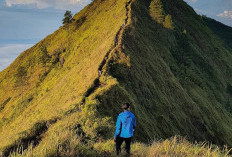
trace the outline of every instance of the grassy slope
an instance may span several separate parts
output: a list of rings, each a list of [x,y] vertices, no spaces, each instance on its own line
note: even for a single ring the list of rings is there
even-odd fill
[[[19,134],[29,129],[38,122],[43,121],[47,121],[51,119],[61,118],[67,111],[75,108],[82,99],[84,94],[98,75],[98,68],[108,50],[114,45],[114,38],[125,17],[125,1],[114,1],[116,0],[104,1],[96,0],[79,13],[74,17],[76,20],[71,24],[65,27],[62,27],[57,31],[30,49],[22,53],[13,64],[1,73],[1,85],[4,87],[0,89],[1,95],[0,93],[1,100],[5,100],[11,97],[11,99],[0,113],[0,138],[1,136],[0,148],[1,148],[12,143],[22,135]],[[49,54],[54,54],[58,51],[63,53],[61,55],[65,57],[65,63],[62,69],[59,63],[53,64],[49,64],[49,72],[47,76],[43,76],[43,69],[36,59],[30,66],[29,64],[29,58],[35,58],[39,50],[40,45],[46,46],[48,50]],[[20,64],[29,67],[28,71],[30,79],[30,83],[25,89],[24,95],[25,100],[21,104],[20,96],[18,91],[12,91],[15,70]],[[26,99],[33,98],[30,102]]]
[[[165,15],[171,14],[175,30],[166,28],[151,18],[149,14],[149,7],[151,0],[144,1],[136,0],[132,7],[132,16],[133,24],[128,27],[123,37],[123,51],[130,59],[130,68],[117,61],[119,57],[112,57],[115,63],[109,68],[109,73],[119,81],[121,88],[125,90],[134,104],[134,110],[137,116],[138,120],[137,138],[147,140],[147,136],[152,139],[155,135],[163,138],[178,134],[188,137],[193,140],[208,140],[220,145],[227,144],[231,146],[232,132],[231,124],[232,120],[231,113],[231,93],[227,90],[231,85],[232,80],[231,75],[232,65],[232,61],[231,49],[225,46],[222,40],[216,36],[213,32],[195,12],[183,2],[178,0],[172,1],[163,1],[163,11]],[[109,90],[109,99],[107,93],[101,99],[103,108],[110,109],[106,106],[114,106],[115,103],[112,98],[112,92]],[[116,109],[105,111],[105,115],[114,115]],[[183,62],[178,56],[183,53]],[[186,30],[186,34],[182,33]]]
[[[82,152],[91,153],[91,147],[97,142],[112,137],[113,131],[113,122],[120,111],[120,103],[128,101],[133,104],[133,110],[136,114],[138,121],[138,128],[136,132],[136,139],[146,141],[155,137],[164,138],[177,134],[186,135],[192,140],[208,140],[221,145],[226,144],[231,145],[231,116],[229,112],[231,105],[226,88],[231,85],[231,49],[225,48],[222,42],[186,4],[179,0],[169,1],[164,6],[165,14],[171,14],[175,25],[175,30],[165,28],[150,17],[149,10],[150,0],[133,0],[129,23],[124,31],[120,46],[113,50],[107,63],[103,68],[104,72],[100,80],[102,84],[87,100],[82,113],[76,112],[75,107],[82,99],[84,94],[97,77],[97,70],[107,51],[113,47],[114,38],[125,18],[125,1],[107,0],[103,1],[97,0],[75,16],[75,21],[66,28],[63,27],[20,56],[11,66],[1,73],[0,79],[3,86],[0,90],[1,94],[6,90],[5,94],[0,95],[2,101],[12,97],[0,113],[0,135],[1,139],[0,148],[14,144],[15,140],[37,136],[43,140],[33,149],[34,153],[40,156],[66,153],[72,145],[75,153]],[[35,68],[29,64],[28,58],[33,58],[38,53],[40,44],[46,46],[51,55],[61,51],[66,61],[62,69],[58,63],[49,65],[50,69],[47,77],[43,76],[43,68],[35,62]],[[25,91],[25,101],[20,104],[20,94],[16,91],[12,91],[13,74],[20,63],[29,67],[30,82]],[[191,63],[180,63],[177,53],[182,49],[181,44],[186,39],[191,43],[187,51],[187,58]],[[51,119],[59,119],[56,123],[52,124],[46,133],[46,124],[53,123]],[[184,29],[188,30],[186,37],[182,33]],[[179,12],[179,8],[185,8],[183,12]],[[78,136],[79,142],[75,144],[77,140],[74,134]],[[60,145],[64,146],[63,151]],[[16,144],[21,142],[17,140]],[[29,98],[33,98],[31,102]]]
[[[209,28],[211,28],[211,30],[221,38],[225,43],[225,45],[230,46],[232,49],[232,40],[231,38],[232,28],[221,23],[216,21],[216,20],[202,16],[204,17],[202,17],[203,19],[206,23]]]

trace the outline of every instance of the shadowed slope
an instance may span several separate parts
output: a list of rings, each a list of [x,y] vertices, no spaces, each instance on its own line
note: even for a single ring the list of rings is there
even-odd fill
[[[232,132],[231,123],[232,125],[231,108],[232,104],[231,95],[228,91],[228,86],[231,86],[232,79],[231,75],[232,71],[232,60],[231,49],[224,46],[223,41],[216,36],[211,29],[207,27],[200,17],[184,2],[177,0],[164,1],[152,0],[145,1],[137,0],[132,4],[132,23],[125,31],[122,41],[122,51],[117,53],[111,58],[113,64],[108,69],[110,74],[119,81],[119,86],[126,91],[134,105],[134,111],[137,116],[138,121],[137,138],[145,140],[151,139],[155,136],[164,138],[178,134],[189,137],[192,140],[207,140],[220,145],[227,144],[231,146]],[[107,115],[114,115],[116,109],[111,109],[107,106],[114,106],[112,99],[112,94],[109,90],[108,96],[106,94],[98,99],[103,102],[101,110]],[[123,63],[119,62],[119,58],[123,59],[120,54],[124,54],[130,58],[130,68]],[[153,18],[151,12],[153,1],[162,11],[155,13],[159,14]],[[160,22],[156,21],[156,17],[162,18]]]
[[[137,117],[138,126],[136,130],[136,140],[147,142],[155,137],[166,138],[178,134],[187,137],[191,140],[206,140],[221,145],[227,144],[232,146],[232,119],[231,114],[232,102],[231,98],[232,80],[231,74],[232,66],[232,57],[231,50],[206,24],[186,3],[180,0],[134,0],[130,1],[104,0],[96,0],[75,16],[74,21],[70,24],[64,26],[30,49],[21,54],[12,65],[0,74],[1,93],[0,97],[3,101],[0,111],[0,136],[2,140],[0,147],[3,151],[13,148],[22,141],[33,126],[39,122],[48,121],[52,119],[60,119],[39,134],[40,141],[33,150],[38,153],[59,156],[61,145],[71,146],[66,141],[75,141],[77,136],[79,144],[89,148],[95,143],[113,137],[114,125],[122,102],[130,102]],[[21,102],[18,90],[13,90],[14,74],[19,65],[24,65],[28,70],[29,84],[25,88],[25,99]],[[45,46],[50,56],[47,74],[44,70],[38,59],[40,52]],[[83,101],[84,105],[81,112],[77,112],[78,106]],[[65,61],[63,65],[61,60]]]

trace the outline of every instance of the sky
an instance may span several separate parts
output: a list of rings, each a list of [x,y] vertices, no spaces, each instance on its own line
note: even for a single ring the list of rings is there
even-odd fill
[[[232,0],[185,0],[187,3],[193,7],[195,11],[199,14],[205,15],[223,23],[232,27]]]
[[[59,28],[62,24],[62,20],[65,10],[71,10],[73,14],[79,11],[92,0],[0,0],[0,71],[4,69],[12,63],[15,58],[23,51],[29,48],[48,35],[52,33]],[[202,14],[215,19],[227,25],[232,26],[232,0],[185,0],[188,4],[192,6],[198,14]]]

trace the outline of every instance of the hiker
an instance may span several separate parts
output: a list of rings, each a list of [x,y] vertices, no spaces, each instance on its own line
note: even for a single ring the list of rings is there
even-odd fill
[[[98,72],[99,77],[101,77],[102,73],[102,71],[100,69]]]
[[[121,28],[123,28],[124,27],[126,22],[122,24]]]
[[[60,57],[59,60],[61,67],[63,67],[65,61],[64,57]]]
[[[84,104],[82,101],[79,105],[79,111],[81,112],[83,110],[81,109]]]
[[[134,114],[130,112],[130,104],[128,103],[123,103],[122,106],[123,112],[119,114],[118,118],[117,119],[116,125],[116,129],[114,137],[114,141],[116,142],[116,151],[118,156],[121,151],[121,146],[123,142],[124,140],[126,144],[126,145],[125,149],[128,155],[130,154],[130,149],[131,139],[136,126],[136,122]]]

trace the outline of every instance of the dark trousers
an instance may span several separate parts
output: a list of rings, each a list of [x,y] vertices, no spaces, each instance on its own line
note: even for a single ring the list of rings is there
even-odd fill
[[[126,145],[125,148],[125,149],[128,155],[129,153],[130,155],[130,150],[131,138],[127,138],[117,137],[116,140],[116,151],[118,156],[121,151],[121,146],[123,142],[124,140]]]

